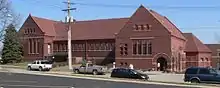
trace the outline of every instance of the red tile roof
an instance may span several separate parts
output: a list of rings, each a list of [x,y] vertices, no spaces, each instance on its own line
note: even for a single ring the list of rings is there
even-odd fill
[[[45,34],[46,35],[51,36],[55,36],[56,34],[55,35],[54,23],[56,23],[56,21],[51,20],[43,18],[41,18],[33,16],[30,15],[30,16],[35,22],[38,26]]]
[[[98,20],[82,21],[77,21],[73,24],[71,25],[72,27],[72,39],[75,40],[95,39],[111,39],[115,38],[115,33],[118,33],[130,18],[116,18],[112,19],[102,19]],[[42,18],[36,17],[30,15],[39,27],[45,34],[45,35],[54,36],[55,36],[55,39],[59,40],[63,40],[67,39],[67,29],[66,31],[67,26],[65,26],[65,23]],[[141,6],[140,5],[139,9],[143,9],[144,8],[152,14],[172,35],[182,39],[185,39],[180,30],[165,17],[151,10],[147,10],[145,7]]]
[[[220,44],[205,44],[212,52],[212,56],[217,56],[218,52],[219,49],[220,51]]]
[[[115,33],[118,33],[120,30],[126,23],[129,19],[130,18],[115,18],[113,19],[102,19],[98,20],[84,21],[77,21],[73,24],[71,25],[72,29],[72,39],[75,40],[95,39],[114,39],[115,37]],[[55,25],[55,29],[58,36],[56,36],[56,39],[59,40],[66,40],[67,38],[67,31],[64,23],[58,23]]]
[[[149,10],[156,19],[168,30],[171,34],[172,35],[174,36],[185,40],[185,38],[180,30],[168,19],[166,18],[168,17],[163,16],[156,12],[152,10]]]
[[[195,36],[191,33],[183,33],[183,34],[187,40],[186,45],[185,51],[188,52],[211,52],[211,50],[205,45]]]

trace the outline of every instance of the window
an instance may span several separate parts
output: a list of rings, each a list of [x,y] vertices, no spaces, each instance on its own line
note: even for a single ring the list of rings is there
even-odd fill
[[[98,43],[96,44],[95,45],[95,50],[100,50],[100,44]]]
[[[144,25],[141,25],[141,30],[145,30]]]
[[[40,64],[38,60],[37,63],[38,64]]]
[[[138,25],[135,24],[134,26],[133,24],[133,28],[134,30],[138,30]]]
[[[207,59],[206,57],[206,61],[209,61],[208,57]]]
[[[138,24],[140,25],[135,24],[134,26],[133,24],[133,30],[143,31],[147,31],[145,30],[149,31],[151,27],[151,25],[147,24]]]
[[[210,73],[213,74],[217,74],[217,71],[213,69],[209,69]]]
[[[30,33],[32,33],[32,29],[30,27]]]
[[[205,68],[201,68],[199,71],[199,74],[209,74],[210,73],[209,70]]]
[[[35,28],[33,28],[33,32],[35,33]]]
[[[33,44],[31,38],[29,41],[29,53],[32,54],[32,48]]]
[[[60,44],[58,44],[58,51],[62,51],[62,45]]]
[[[137,54],[137,43],[135,42],[133,42],[133,54]]]
[[[143,54],[145,54],[146,56],[147,52],[147,45],[145,41],[143,44]]]
[[[110,43],[110,50],[113,50],[115,48],[115,44],[114,43]]]
[[[220,52],[218,52],[218,56],[220,56]]]
[[[48,54],[51,54],[51,44],[48,44]]]
[[[27,34],[27,29],[24,29],[24,34]]]
[[[126,44],[124,44],[124,54],[127,55],[128,55],[128,45]]]
[[[123,55],[123,50],[124,52],[123,48],[122,44],[121,46],[120,44],[120,55]]]
[[[150,30],[151,26],[152,25],[146,24],[147,28],[147,30]]]
[[[31,64],[36,64],[36,61],[35,61]]]
[[[197,74],[198,69],[196,68],[190,68],[186,70],[186,74]]]
[[[64,46],[64,51],[67,51],[67,44],[63,44]]]
[[[204,61],[204,58],[201,58],[201,61]]]
[[[36,44],[36,42],[37,41],[33,40],[33,44],[34,48],[33,49],[33,53],[36,53],[36,47],[37,49]]]
[[[40,47],[40,41],[38,39],[37,44],[37,52],[39,55]]]
[[[123,66],[123,62],[120,62],[120,66]]]
[[[142,54],[142,48],[141,41],[138,41],[138,54]]]
[[[133,40],[133,46],[132,44],[133,54],[136,55],[138,54],[139,55],[151,55],[152,53],[152,44],[150,40]]]
[[[148,49],[148,54],[151,55],[152,53],[152,43],[150,41],[148,44],[148,48],[147,51]]]
[[[105,48],[106,50],[110,50],[110,46],[109,43],[105,43]]]
[[[101,50],[105,50],[106,48],[105,49],[106,44],[105,43],[101,43],[101,47],[100,45],[101,49]]]
[[[29,34],[29,28],[27,28],[27,34]]]
[[[91,44],[91,50],[95,50],[95,44]]]

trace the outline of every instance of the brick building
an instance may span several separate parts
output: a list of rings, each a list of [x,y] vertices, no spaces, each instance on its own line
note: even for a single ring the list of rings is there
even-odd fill
[[[206,44],[206,45],[212,52],[212,59],[211,57],[212,61],[211,65],[214,69],[215,68],[219,69],[220,67],[220,44]]]
[[[83,57],[87,57],[87,60],[91,60],[98,64],[106,65],[116,61],[116,66],[123,66],[133,64],[134,68],[141,69],[148,69],[153,68],[159,70],[169,69],[173,71],[183,71],[188,65],[186,67],[186,60],[187,55],[193,56],[197,59],[193,60],[198,63],[191,66],[203,66],[209,65],[211,53],[207,52],[202,52],[198,51],[194,52],[188,52],[188,48],[195,48],[193,47],[186,47],[189,42],[195,42],[184,37],[183,33],[170,21],[165,17],[152,10],[147,9],[143,6],[140,6],[132,16],[127,18],[121,18],[103,19],[84,21],[76,21],[75,24],[71,23],[72,29],[72,54],[75,64],[81,61]],[[19,31],[24,51],[24,59],[29,60],[39,59],[48,56],[55,56],[55,60],[67,60],[67,24],[64,22],[56,21],[37,17],[29,15]],[[203,63],[198,60],[200,55],[209,61],[202,65],[199,63]],[[203,43],[199,42],[198,48],[204,48]],[[193,38],[198,40],[194,35]]]

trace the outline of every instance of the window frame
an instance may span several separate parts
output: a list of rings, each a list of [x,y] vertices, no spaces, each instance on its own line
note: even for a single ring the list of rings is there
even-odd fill
[[[205,68],[200,68],[198,74],[210,74],[210,70]],[[209,73],[201,73],[201,70],[207,70],[205,71]]]

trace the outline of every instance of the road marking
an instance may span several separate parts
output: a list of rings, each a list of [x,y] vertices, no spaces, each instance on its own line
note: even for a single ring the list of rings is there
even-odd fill
[[[23,83],[37,83],[37,81],[23,81],[11,80],[4,80],[1,82],[10,82],[8,83],[12,82]]]
[[[2,84],[3,88],[4,86],[11,87],[29,87],[42,88],[74,88],[76,87],[66,86],[45,86],[31,85],[16,85],[6,84]]]

